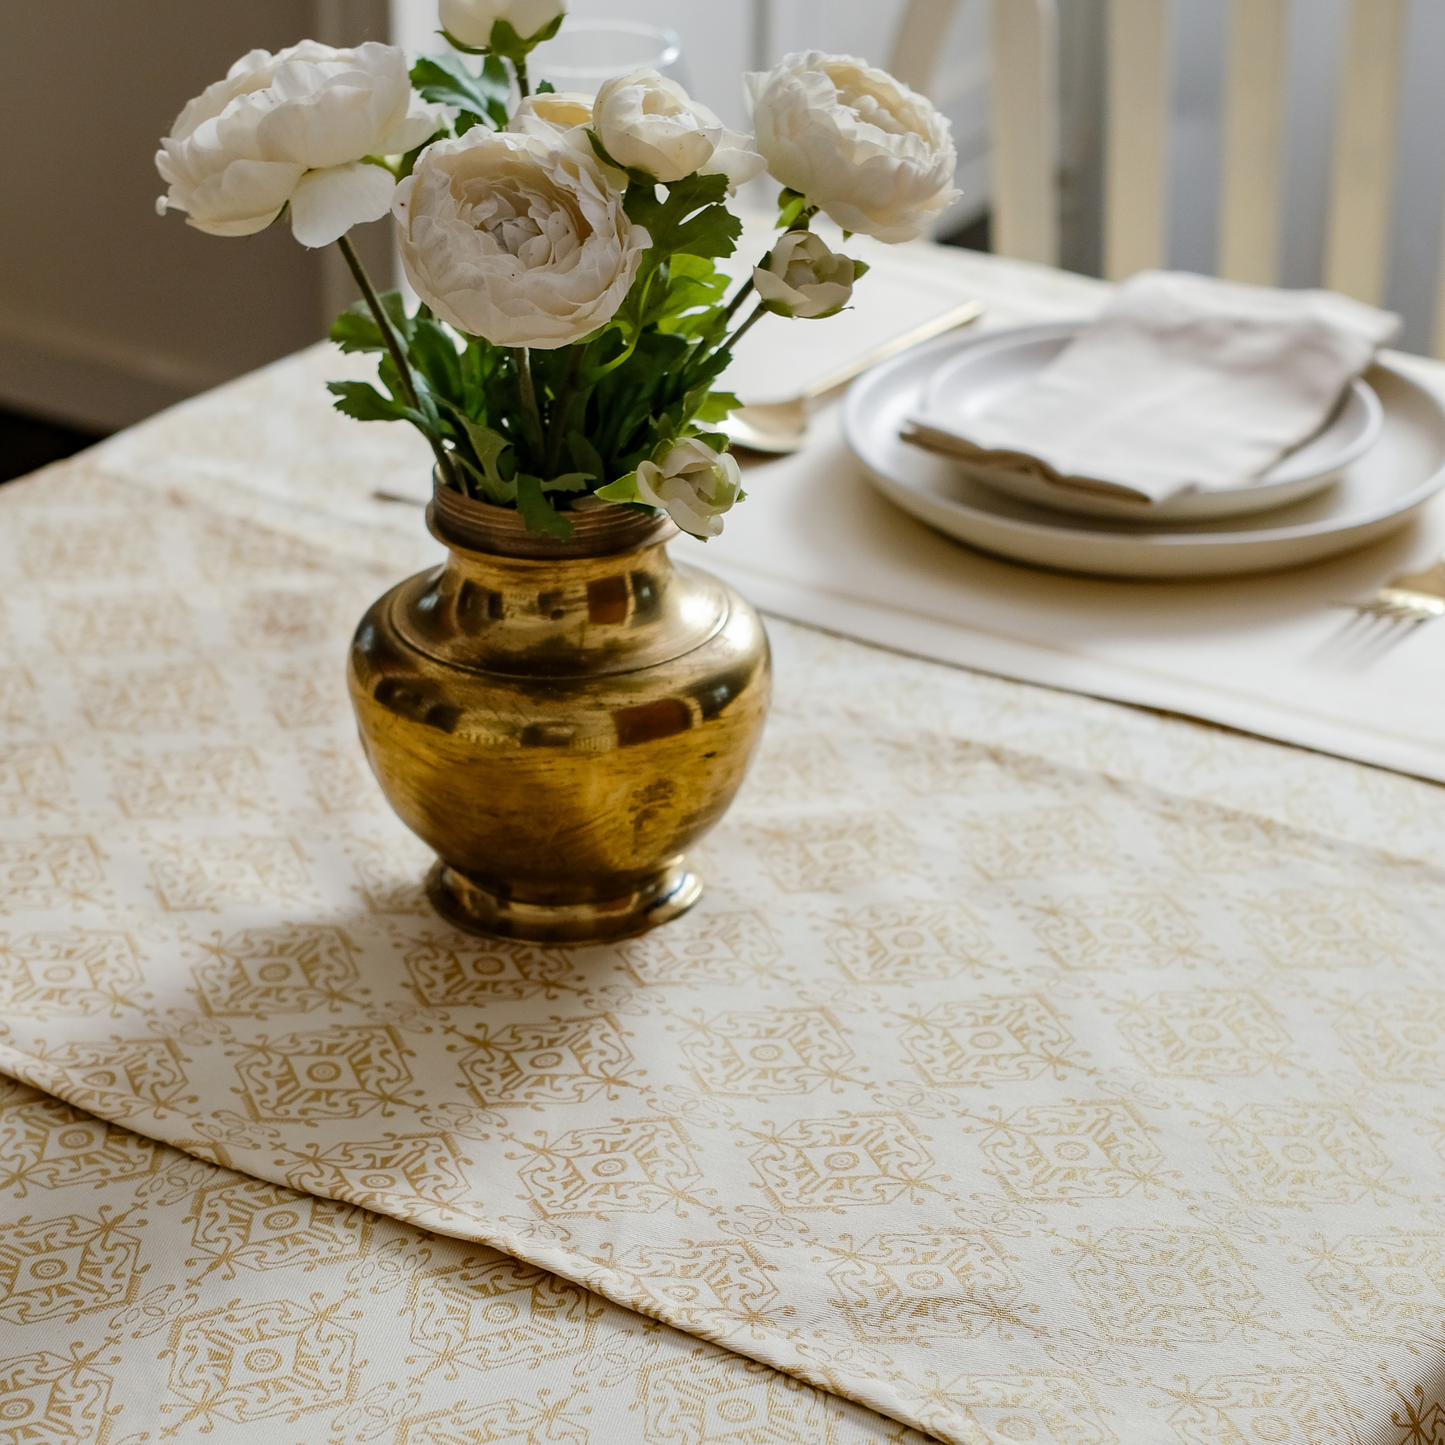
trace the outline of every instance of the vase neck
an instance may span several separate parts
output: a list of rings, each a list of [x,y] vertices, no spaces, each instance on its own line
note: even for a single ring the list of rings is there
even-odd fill
[[[398,593],[392,622],[409,644],[443,662],[476,671],[539,678],[575,678],[631,671],[669,661],[703,644],[725,624],[728,613],[727,593],[714,579],[688,568],[676,568],[661,542],[600,556],[539,559],[495,555],[451,545],[446,565]]]

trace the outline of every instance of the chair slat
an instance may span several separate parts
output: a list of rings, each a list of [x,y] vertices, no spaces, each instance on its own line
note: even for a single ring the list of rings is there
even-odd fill
[[[1282,172],[1290,0],[1232,0],[1227,68],[1218,263],[1219,274],[1227,279],[1273,286],[1278,275],[1282,204]]]
[[[1109,0],[1108,10],[1104,260],[1106,277],[1119,281],[1139,271],[1164,265],[1167,257],[1166,205],[1167,201],[1166,168],[1169,125],[1169,0]]]
[[[960,0],[909,0],[898,25],[887,69],[893,76],[924,95],[930,94],[949,29]]]
[[[1398,106],[1407,0],[1351,0],[1339,92],[1326,247],[1325,286],[1374,305],[1383,299],[1387,265]]]
[[[991,91],[993,223],[992,248],[996,254],[1053,265],[1058,263],[1058,65],[1056,0],[994,0],[992,31],[992,72]]]

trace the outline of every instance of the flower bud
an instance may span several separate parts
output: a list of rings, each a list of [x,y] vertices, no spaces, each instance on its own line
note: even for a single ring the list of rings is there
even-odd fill
[[[567,10],[566,0],[439,0],[439,16],[442,29],[466,46],[484,49],[491,46],[493,28],[498,21],[506,21],[521,40],[528,41],[558,20]]]
[[[762,265],[754,268],[753,279],[758,295],[774,312],[803,319],[815,319],[834,315],[848,303],[855,280],[865,267],[848,257],[831,251],[821,237],[808,231],[790,231],[780,239]]]
[[[741,474],[736,460],[726,452],[718,453],[699,438],[688,438],[659,449],[653,460],[640,463],[635,474],[637,493],[643,502],[666,511],[679,528],[703,540],[723,532],[722,514],[731,508],[741,495]]]

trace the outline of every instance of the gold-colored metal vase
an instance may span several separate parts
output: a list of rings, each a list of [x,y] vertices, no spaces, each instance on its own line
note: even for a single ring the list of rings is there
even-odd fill
[[[573,514],[574,535],[564,543],[528,534],[517,513],[437,487],[427,523],[451,553],[443,566],[404,581],[373,603],[356,630],[347,676],[363,744],[374,773],[397,815],[440,857],[427,880],[431,901],[442,915],[460,928],[494,936],[562,943],[593,942],[635,934],[679,915],[700,897],[702,882],[685,866],[684,850],[719,820],[741,784],[771,697],[769,649],[760,618],[734,590],[704,572],[672,563],[663,545],[676,530],[669,520],[620,506]]]

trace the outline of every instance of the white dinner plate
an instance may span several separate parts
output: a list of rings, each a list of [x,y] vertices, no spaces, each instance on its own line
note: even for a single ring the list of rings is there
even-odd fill
[[[951,335],[898,356],[859,378],[846,397],[842,418],[847,442],[881,493],[936,529],[981,549],[1035,565],[1098,575],[1150,577],[1193,577],[1269,570],[1304,564],[1361,546],[1398,528],[1445,484],[1445,410],[1432,394],[1388,362],[1379,362],[1366,376],[1382,403],[1383,422],[1377,444],[1344,468],[1337,483],[1307,499],[1263,513],[1161,527],[1071,515],[1014,498],[960,475],[953,462],[901,441],[899,432],[934,372],[967,343]]]
[[[1379,400],[1366,382],[1355,380],[1323,429],[1279,460],[1256,481],[1241,487],[1188,493],[1154,504],[1059,486],[1030,471],[1012,469],[1005,465],[952,459],[954,465],[971,478],[1018,497],[1071,513],[1148,522],[1173,522],[1232,516],[1279,507],[1304,498],[1337,480],[1340,470],[1368,450],[1378,437],[1383,418]],[[955,356],[939,367],[921,393],[925,412],[965,423],[1024,387],[1072,342],[1086,323],[1068,322],[1016,327],[962,341]]]

